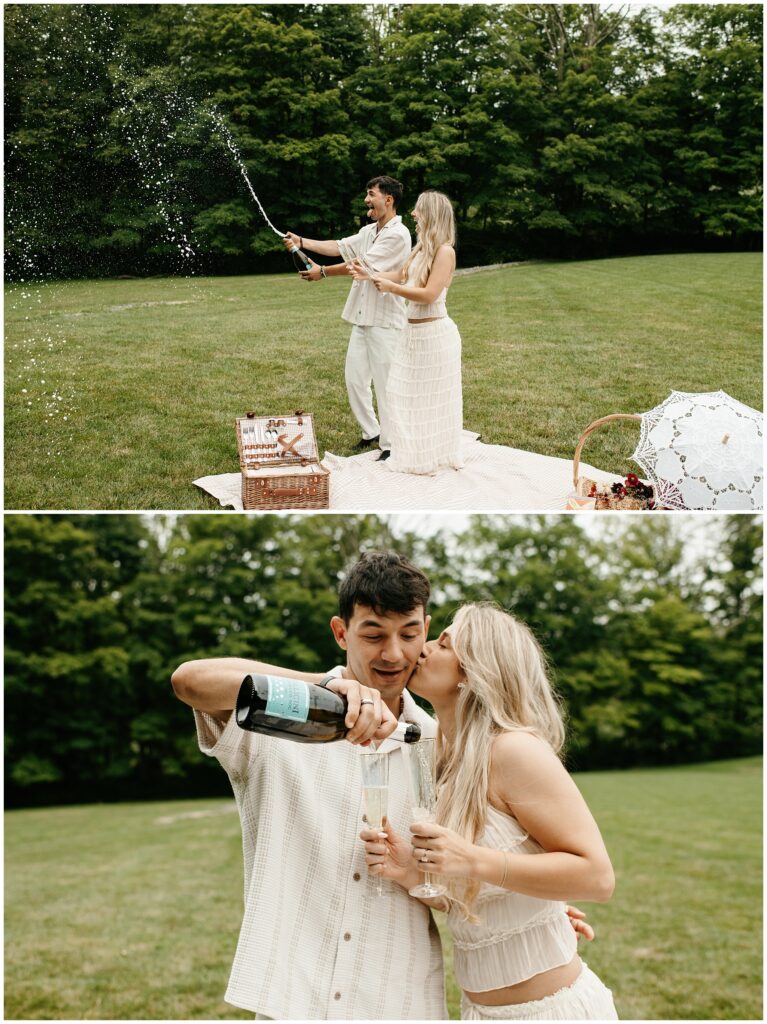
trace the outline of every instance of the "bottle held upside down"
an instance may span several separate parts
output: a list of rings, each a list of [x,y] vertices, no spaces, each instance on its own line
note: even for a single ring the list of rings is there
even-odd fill
[[[324,743],[344,739],[349,730],[345,723],[348,706],[345,698],[323,687],[310,684],[302,680],[249,673],[244,679],[239,691],[235,709],[236,723],[243,729],[305,743]],[[421,729],[416,723],[400,722],[389,738],[408,743],[420,741]]]

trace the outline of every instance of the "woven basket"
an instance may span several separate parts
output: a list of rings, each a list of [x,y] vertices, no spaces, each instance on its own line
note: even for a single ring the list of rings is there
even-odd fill
[[[320,465],[313,424],[313,416],[300,410],[291,415],[271,417],[259,417],[252,413],[236,420],[237,439],[242,479],[242,503],[245,510],[316,509],[329,509],[329,472]]]
[[[627,414],[617,413],[603,417],[592,422],[581,434],[576,447],[573,462],[573,482],[576,495],[580,497],[589,497],[592,487],[596,487],[595,506],[597,510],[649,510],[651,498],[640,498],[625,496],[621,499],[609,490],[609,485],[599,484],[584,476],[579,476],[580,459],[584,443],[594,430],[607,423],[619,420],[641,421],[641,416],[637,414]]]

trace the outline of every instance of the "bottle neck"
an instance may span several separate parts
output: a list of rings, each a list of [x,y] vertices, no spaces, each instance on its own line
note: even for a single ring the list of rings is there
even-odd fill
[[[410,743],[417,742],[421,736],[421,731],[419,726],[415,723],[404,721],[400,721],[392,734],[387,739],[393,740],[399,742]]]

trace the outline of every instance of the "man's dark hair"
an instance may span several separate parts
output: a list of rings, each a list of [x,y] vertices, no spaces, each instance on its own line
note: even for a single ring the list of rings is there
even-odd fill
[[[389,176],[385,175],[372,178],[366,185],[366,189],[377,187],[382,194],[392,196],[395,210],[404,193],[403,185],[400,182]]]
[[[347,625],[354,614],[355,605],[371,607],[378,616],[388,613],[405,614],[420,606],[426,611],[430,594],[430,583],[425,574],[407,559],[391,551],[371,551],[364,554],[348,571],[339,588],[339,614]]]

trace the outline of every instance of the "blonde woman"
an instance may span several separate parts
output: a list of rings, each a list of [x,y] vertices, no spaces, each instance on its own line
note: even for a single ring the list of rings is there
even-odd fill
[[[370,871],[411,889],[426,871],[440,875],[449,893],[430,904],[446,910],[454,942],[454,973],[463,991],[461,1019],[618,1019],[610,992],[577,955],[577,938],[565,912],[567,899],[607,901],[613,892],[614,875],[600,832],[585,802],[557,756],[565,740],[562,717],[548,680],[544,657],[529,628],[493,605],[466,605],[437,641],[427,643],[408,687],[433,705],[439,722],[437,823],[415,823],[410,841],[390,830],[361,832]]]
[[[447,315],[445,300],[455,267],[455,219],[451,201],[441,192],[427,191],[419,195],[412,214],[416,223],[417,242],[404,266],[398,271],[380,273],[366,269],[359,263],[352,265],[352,274],[357,280],[370,279],[380,292],[389,292],[408,300],[408,325],[395,351],[386,388],[392,437],[390,453],[383,452],[380,459],[391,457],[388,466],[395,471],[418,474],[432,474],[443,468],[461,468],[462,395],[461,384],[461,340],[457,327]]]

